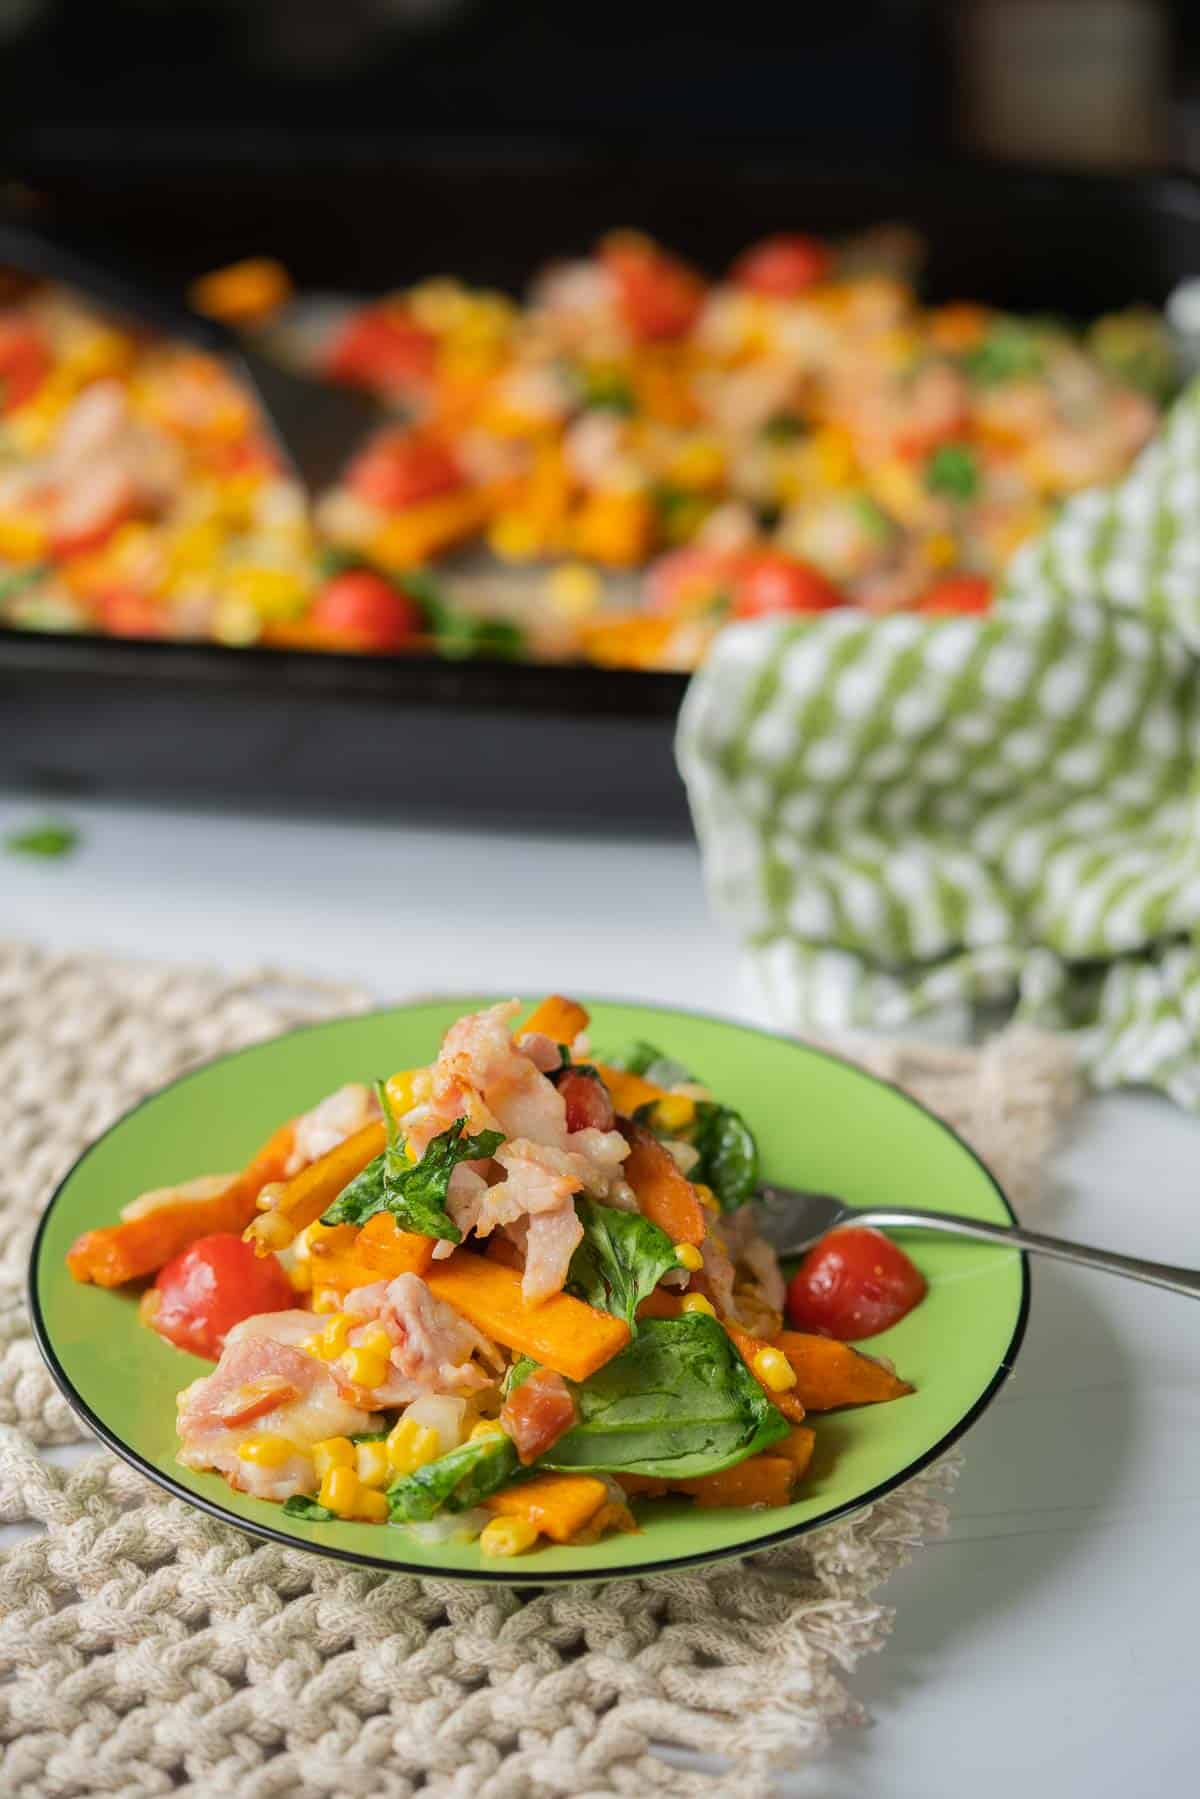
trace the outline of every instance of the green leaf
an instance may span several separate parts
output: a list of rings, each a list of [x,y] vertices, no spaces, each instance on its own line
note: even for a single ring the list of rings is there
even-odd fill
[[[71,854],[79,845],[80,833],[71,825],[49,822],[8,835],[5,839],[5,848],[11,853],[46,859],[57,859]]]
[[[710,1187],[723,1211],[735,1210],[753,1198],[759,1175],[759,1159],[756,1140],[741,1115],[733,1109],[715,1102],[699,1101],[696,1105],[696,1121],[688,1139],[699,1152],[700,1160],[689,1177]]]
[[[800,414],[786,410],[771,414],[761,429],[761,435],[765,442],[776,444],[785,444],[794,442],[807,434],[808,426],[805,420]]]
[[[632,414],[636,408],[635,394],[628,380],[618,371],[599,368],[584,368],[577,371],[582,387],[582,404],[586,409],[610,411],[625,416]]]
[[[581,1197],[576,1202],[576,1212],[585,1234],[572,1256],[565,1289],[593,1306],[624,1320],[632,1333],[636,1330],[636,1305],[654,1289],[662,1275],[679,1266],[674,1244],[662,1229],[636,1212],[628,1212]]]
[[[538,1466],[561,1471],[636,1473],[656,1479],[694,1478],[732,1466],[787,1435],[788,1423],[758,1386],[715,1317],[693,1312],[674,1319],[646,1319],[631,1344],[573,1392],[580,1420],[538,1461]]]
[[[1015,319],[1000,319],[992,326],[984,340],[965,354],[962,365],[971,380],[980,386],[988,387],[1039,374],[1043,365],[1043,353],[1036,336],[1026,325]]]
[[[458,1118],[450,1128],[432,1139],[419,1163],[409,1164],[385,1084],[375,1083],[388,1131],[387,1149],[348,1184],[321,1217],[326,1225],[345,1223],[362,1225],[381,1210],[390,1212],[401,1230],[458,1243],[463,1235],[445,1210],[449,1181],[454,1168],[463,1161],[489,1158],[504,1140],[501,1131],[489,1131],[463,1137],[465,1118]]]
[[[629,1043],[616,1051],[598,1056],[600,1062],[619,1070],[643,1076],[654,1084],[668,1089],[683,1083],[691,1082],[694,1078],[685,1067],[654,1046],[640,1040]]]
[[[973,451],[965,445],[946,443],[934,450],[925,462],[924,473],[925,484],[929,491],[962,502],[970,500],[978,490],[980,479],[979,464]]]
[[[390,1434],[390,1428],[385,1428],[372,1431],[365,1431],[351,1434],[349,1440],[355,1444],[379,1441],[385,1441]]]
[[[449,600],[437,579],[427,570],[405,571],[403,589],[420,605],[439,654],[451,659],[488,658],[511,660],[519,658],[526,649],[524,633],[514,621],[498,617],[480,616],[456,606]]]
[[[314,1499],[306,1495],[296,1494],[288,1498],[283,1505],[283,1511],[286,1516],[301,1518],[316,1522],[333,1522],[337,1516],[332,1510],[321,1505]]]
[[[538,1371],[539,1365],[531,1358],[522,1356],[510,1365],[501,1384],[501,1393],[505,1399],[526,1381],[533,1374]]]
[[[521,1469],[515,1446],[507,1436],[497,1435],[467,1441],[442,1457],[393,1483],[386,1491],[392,1523],[425,1522],[444,1510],[454,1513],[464,1511],[511,1482]]]

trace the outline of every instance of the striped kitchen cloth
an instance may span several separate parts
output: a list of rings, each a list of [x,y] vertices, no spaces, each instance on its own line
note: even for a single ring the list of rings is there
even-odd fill
[[[743,937],[766,1001],[778,1024],[795,1029],[895,1028],[936,1012],[964,1029],[977,1009],[1006,1003],[1040,1024],[1074,1031],[1095,1084],[1151,1083],[1192,1109],[1200,1102],[1200,382],[1178,400],[1163,431],[1118,487],[1077,495],[1046,533],[1016,556],[997,606],[987,618],[872,617],[850,610],[804,621],[776,618],[725,630],[685,699],[676,742],[713,900]]]

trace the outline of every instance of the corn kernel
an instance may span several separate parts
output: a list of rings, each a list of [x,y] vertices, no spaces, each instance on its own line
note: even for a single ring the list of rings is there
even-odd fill
[[[356,1460],[355,1445],[345,1436],[327,1438],[314,1445],[312,1453],[318,1477],[322,1479],[335,1468],[353,1468]]]
[[[501,1425],[493,1420],[481,1420],[473,1426],[468,1437],[468,1441],[481,1440],[501,1436],[505,1434]]]
[[[257,641],[262,631],[262,618],[258,609],[243,597],[231,594],[219,601],[213,617],[212,628],[216,640],[230,647],[244,647]]]
[[[699,1272],[703,1265],[703,1258],[700,1249],[691,1243],[680,1242],[674,1245],[676,1257],[679,1264],[690,1272]]]
[[[479,1539],[481,1553],[489,1556],[512,1557],[532,1548],[539,1534],[536,1527],[525,1518],[494,1518],[483,1530]]]
[[[710,1187],[703,1183],[693,1183],[694,1190],[700,1202],[707,1210],[719,1214],[721,1209],[715,1195]]]
[[[345,1368],[348,1379],[356,1385],[368,1389],[380,1386],[386,1379],[389,1366],[388,1358],[367,1348],[360,1346],[349,1348],[341,1359],[341,1364]]]
[[[12,513],[0,517],[0,553],[7,561],[23,564],[37,563],[45,554],[48,546],[48,531],[43,521],[31,514]]]
[[[236,1452],[239,1458],[262,1468],[278,1468],[298,1453],[295,1443],[281,1437],[261,1434],[249,1437],[239,1444]]]
[[[374,1523],[385,1523],[389,1516],[389,1507],[387,1499],[382,1492],[360,1485],[355,1502],[353,1516],[359,1520]]]
[[[681,1300],[681,1311],[688,1314],[701,1313],[715,1317],[716,1311],[710,1300],[704,1295],[700,1293],[689,1293]]]
[[[321,1330],[305,1340],[302,1346],[307,1352],[327,1361],[338,1360],[346,1351],[349,1332],[356,1322],[344,1312],[334,1311]]]
[[[373,1354],[382,1356],[385,1361],[389,1361],[393,1345],[392,1339],[381,1325],[375,1324],[368,1329],[361,1340],[360,1346]]]
[[[603,594],[603,584],[596,572],[582,563],[564,563],[550,572],[545,581],[546,594],[552,605],[559,613],[568,618],[585,617],[595,610]]]
[[[418,1077],[427,1073],[424,1069],[398,1071],[390,1077],[386,1084],[387,1093],[392,1106],[397,1115],[401,1116],[410,1111],[417,1101],[416,1086]]]
[[[361,1485],[366,1488],[380,1488],[386,1485],[391,1477],[391,1470],[386,1442],[378,1440],[359,1442],[355,1447],[356,1457],[356,1469]]]
[[[694,1099],[684,1095],[668,1094],[656,1102],[655,1113],[656,1122],[667,1131],[683,1129],[693,1121],[696,1109]]]
[[[440,1440],[436,1431],[402,1418],[393,1428],[386,1441],[388,1461],[393,1471],[401,1475],[410,1474],[438,1458],[440,1451]]]
[[[318,1503],[344,1518],[352,1517],[360,1494],[359,1478],[352,1467],[338,1466],[329,1470],[322,1480],[318,1496]]]
[[[921,554],[927,566],[936,570],[944,569],[954,565],[958,558],[958,544],[952,533],[941,531],[932,533],[925,539],[921,546]]]
[[[784,1353],[776,1348],[766,1347],[757,1352],[752,1361],[751,1368],[756,1377],[772,1391],[782,1393],[797,1385],[797,1375]]]
[[[337,1289],[328,1287],[315,1290],[312,1303],[312,1310],[318,1314],[330,1314],[335,1313],[339,1310],[341,1303],[341,1295]]]
[[[519,513],[508,513],[496,517],[488,533],[488,544],[495,555],[502,561],[519,563],[536,559],[545,549],[543,534],[535,521]]]

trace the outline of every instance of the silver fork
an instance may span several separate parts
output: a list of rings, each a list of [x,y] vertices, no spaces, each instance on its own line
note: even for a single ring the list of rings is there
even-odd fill
[[[855,1208],[832,1196],[762,1182],[756,1193],[756,1217],[762,1234],[782,1256],[798,1255],[831,1230],[846,1224],[926,1229],[1039,1253],[1200,1298],[1200,1271],[1189,1269],[1075,1243],[1015,1226],[1003,1226],[950,1213],[885,1206]]]

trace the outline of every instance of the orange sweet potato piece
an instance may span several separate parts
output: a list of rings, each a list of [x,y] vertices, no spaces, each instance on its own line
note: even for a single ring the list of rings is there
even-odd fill
[[[349,1240],[343,1238],[341,1226],[311,1244],[311,1264],[314,1286],[339,1288],[344,1291],[383,1279],[390,1280],[403,1273],[425,1274],[431,1264],[436,1239],[401,1230],[390,1213],[377,1213],[359,1231],[349,1226]]]
[[[318,1219],[351,1180],[382,1152],[386,1144],[386,1127],[381,1119],[363,1127],[293,1177],[275,1197],[272,1204],[254,1219],[245,1234],[261,1255],[286,1247],[300,1231]]]
[[[807,1411],[826,1411],[837,1407],[885,1402],[907,1395],[914,1389],[877,1361],[840,1341],[806,1333],[782,1331],[773,1342],[786,1356],[797,1376],[797,1385],[792,1391],[799,1397]]]
[[[67,1264],[75,1279],[110,1288],[153,1274],[193,1242],[209,1234],[242,1232],[254,1217],[257,1198],[263,1187],[281,1179],[294,1140],[294,1125],[290,1120],[267,1140],[244,1170],[217,1192],[203,1198],[181,1198],[80,1235],[68,1253]]]
[[[495,1341],[577,1382],[585,1379],[614,1357],[630,1340],[625,1322],[561,1292],[533,1306],[523,1298],[521,1273],[483,1256],[460,1250],[446,1260],[432,1265],[425,1278],[430,1289]]]
[[[770,1455],[787,1457],[793,1467],[793,1482],[798,1483],[807,1471],[816,1444],[816,1432],[808,1426],[792,1426],[787,1436],[771,1446]]]
[[[519,1039],[522,1035],[537,1033],[549,1037],[554,1043],[570,1045],[581,1032],[588,1028],[589,1013],[576,1002],[558,995],[550,995],[540,1003],[514,1034]]]
[[[483,1506],[495,1516],[523,1517],[543,1535],[558,1543],[567,1543],[589,1523],[608,1498],[608,1491],[603,1481],[593,1475],[551,1474],[533,1477],[494,1494],[482,1501]]]
[[[706,1233],[704,1209],[693,1185],[680,1171],[672,1156],[647,1128],[621,1116],[617,1125],[632,1147],[623,1165],[623,1175],[633,1190],[641,1213],[663,1229],[674,1243],[702,1244]]]
[[[701,1508],[729,1507],[776,1506],[789,1504],[796,1475],[792,1459],[765,1451],[719,1473],[673,1483],[674,1489],[689,1494]]]

